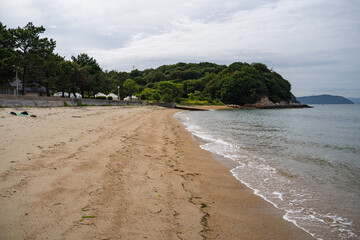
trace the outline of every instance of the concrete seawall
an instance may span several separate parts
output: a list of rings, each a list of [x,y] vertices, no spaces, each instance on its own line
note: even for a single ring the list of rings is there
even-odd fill
[[[69,98],[47,97],[40,97],[20,96],[4,95],[0,95],[0,106],[3,107],[52,107],[75,106],[87,105],[96,106],[108,106],[106,105],[115,106],[121,106],[130,105],[135,106],[146,105],[143,101],[128,101],[106,100],[93,99],[77,98]]]

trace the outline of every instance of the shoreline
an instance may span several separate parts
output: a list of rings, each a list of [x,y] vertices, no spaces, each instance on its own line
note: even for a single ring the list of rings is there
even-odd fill
[[[231,175],[229,166],[222,165],[211,153],[200,148],[200,144],[173,115],[179,111],[155,107],[85,107],[81,108],[26,108],[30,114],[36,114],[38,118],[30,118],[5,114],[12,109],[0,109],[0,128],[4,135],[1,141],[0,174],[0,209],[4,216],[0,221],[0,235],[12,239],[37,238],[68,239],[82,239],[86,238],[107,239],[229,239],[313,239],[310,235],[283,219],[282,212],[255,194]]]

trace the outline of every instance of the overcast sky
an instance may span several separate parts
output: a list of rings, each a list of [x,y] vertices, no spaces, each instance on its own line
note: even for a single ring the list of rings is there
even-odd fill
[[[182,62],[210,62],[228,65],[235,61],[248,62],[261,62],[279,73],[292,84],[292,92],[297,96],[327,93],[349,97],[360,97],[360,0],[274,0],[270,1],[260,0],[166,0],[93,0],[0,0],[0,21],[9,28],[24,26],[31,21],[37,26],[43,25],[46,29],[44,36],[52,38],[57,42],[56,52],[67,59],[80,53],[86,53],[95,58],[104,70],[130,71],[134,67],[140,69],[155,68],[161,65]]]

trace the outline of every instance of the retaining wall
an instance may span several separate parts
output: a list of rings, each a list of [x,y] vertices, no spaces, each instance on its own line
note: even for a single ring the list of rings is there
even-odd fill
[[[68,98],[46,97],[40,97],[22,96],[4,95],[0,95],[0,106],[3,107],[61,107],[66,105],[73,106],[77,106],[82,104],[84,105],[101,106],[105,106],[109,105],[114,106],[119,106],[130,105],[134,106],[147,105],[141,101],[128,101],[106,100],[95,99],[75,98]]]

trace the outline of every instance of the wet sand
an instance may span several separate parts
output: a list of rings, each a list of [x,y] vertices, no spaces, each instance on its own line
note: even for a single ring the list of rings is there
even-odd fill
[[[199,144],[172,115],[178,110],[155,107],[90,107],[68,108],[56,108],[0,109],[0,213],[0,239],[313,239],[308,234],[282,218],[284,213],[254,194],[231,175],[229,168],[219,162],[209,153],[199,148]],[[15,116],[5,113],[11,111],[20,112],[24,110],[38,117]]]

